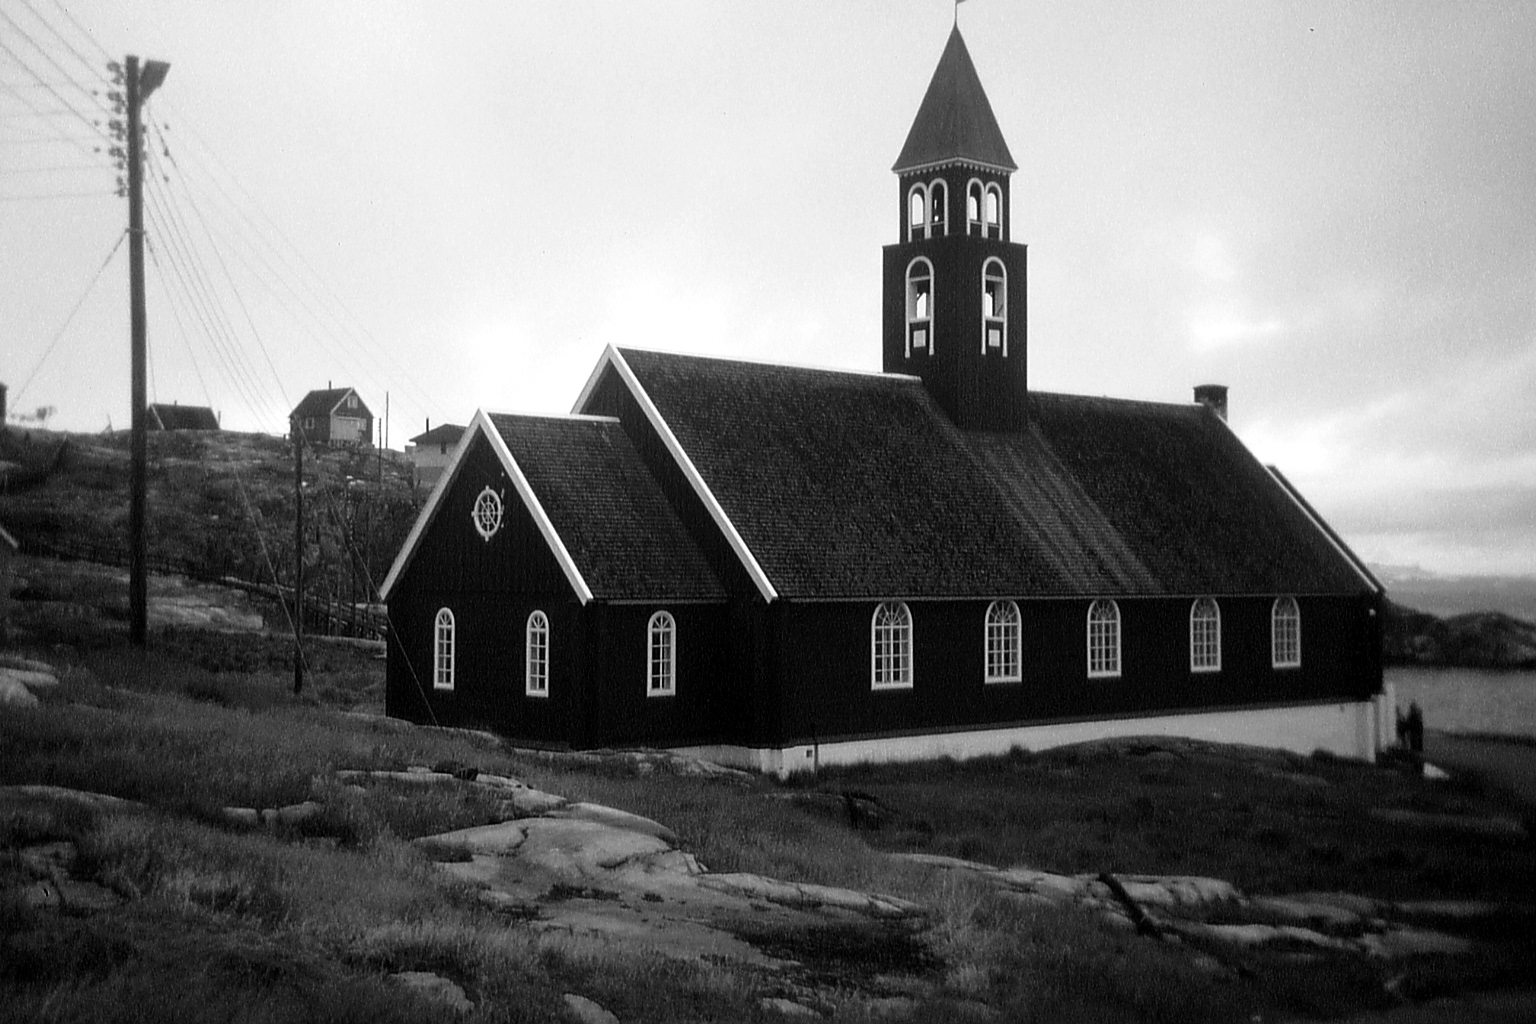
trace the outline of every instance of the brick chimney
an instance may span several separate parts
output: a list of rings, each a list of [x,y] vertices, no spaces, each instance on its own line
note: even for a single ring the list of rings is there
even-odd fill
[[[1228,386],[1217,384],[1204,384],[1194,387],[1194,398],[1197,403],[1207,406],[1225,423],[1228,418]]]

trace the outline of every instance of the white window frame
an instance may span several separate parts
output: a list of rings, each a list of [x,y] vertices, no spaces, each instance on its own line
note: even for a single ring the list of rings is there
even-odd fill
[[[1271,619],[1272,635],[1272,667],[1278,669],[1299,668],[1301,664],[1301,619],[1299,605],[1294,597],[1286,596],[1275,599],[1272,605]],[[1282,623],[1286,623],[1290,628],[1282,632]]]
[[[1088,678],[1114,678],[1122,676],[1122,640],[1121,617],[1117,602],[1111,599],[1097,599],[1090,604],[1087,614],[1087,627],[1086,631]],[[1101,609],[1107,614],[1096,618],[1095,613]]]
[[[449,607],[443,606],[437,612],[434,620],[433,667],[433,690],[453,690],[455,685],[456,655],[456,622],[454,614]]]
[[[1022,682],[1022,620],[1018,605],[1012,600],[991,602],[986,612],[984,646],[985,684]]]
[[[933,264],[925,257],[918,256],[908,263],[905,280],[906,331],[905,336],[906,355],[910,358],[913,351],[913,329],[919,326],[925,331],[925,351],[931,356],[934,351],[934,334],[935,276]],[[914,284],[919,276],[927,276],[927,317],[917,317]],[[922,275],[913,274],[920,264],[922,269]]]
[[[927,225],[929,213],[929,199],[926,187],[921,183],[916,183],[909,190],[907,197],[906,219],[907,225],[907,242],[928,237]]]
[[[485,542],[489,542],[502,525],[504,513],[504,507],[500,495],[487,485],[477,496],[471,510],[472,522],[475,529]]]
[[[677,632],[675,620],[669,612],[662,610],[651,615],[647,628],[647,695],[651,697],[673,696],[676,691],[677,644]]]
[[[883,602],[876,607],[871,619],[871,689],[875,691],[913,688],[913,623],[910,611],[906,603],[899,602]]]
[[[935,178],[927,187],[928,204],[927,217],[928,234],[931,238],[935,227],[940,228],[941,237],[949,234],[948,201],[948,192],[947,181],[942,178]],[[938,198],[942,196],[942,204]]]
[[[972,177],[966,184],[966,234],[970,235],[978,231],[984,235],[985,229],[983,218],[985,199],[985,188],[981,179]]]
[[[1219,603],[1215,599],[1203,597],[1192,602],[1189,615],[1189,660],[1191,673],[1212,673],[1222,671],[1222,653],[1221,619]]]
[[[538,608],[530,613],[525,626],[525,692],[527,696],[545,698],[549,696],[549,660],[550,626],[547,615]]]
[[[1002,225],[1003,217],[1001,188],[995,183],[989,183],[985,186],[983,198],[983,233],[985,237],[990,237],[995,227],[998,239],[1002,237]]]
[[[982,326],[981,351],[984,356],[990,348],[988,334],[994,325],[1000,329],[1000,345],[1001,353],[1005,358],[1008,353],[1008,318],[1007,314],[1008,302],[1007,268],[997,257],[991,257],[983,262],[981,286],[982,290],[981,300],[983,309]],[[1000,301],[989,316],[986,311],[986,301],[988,284],[993,281],[998,283],[997,295]],[[995,266],[996,273],[990,273]]]

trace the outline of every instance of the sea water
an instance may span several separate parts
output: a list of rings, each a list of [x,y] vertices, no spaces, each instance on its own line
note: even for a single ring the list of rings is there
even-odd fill
[[[1450,668],[1388,667],[1385,672],[1386,681],[1395,685],[1398,712],[1405,713],[1410,701],[1416,701],[1424,713],[1425,727],[1434,730],[1536,737],[1536,672]]]

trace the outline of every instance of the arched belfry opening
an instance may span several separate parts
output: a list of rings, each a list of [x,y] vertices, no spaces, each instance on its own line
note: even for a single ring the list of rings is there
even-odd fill
[[[1010,178],[1016,167],[958,26],[951,33],[893,169],[899,185],[898,241],[884,249],[884,370],[921,376],[938,403],[956,424],[966,429],[1015,430],[1024,427],[1027,412],[1026,321],[1026,246],[1011,241]]]

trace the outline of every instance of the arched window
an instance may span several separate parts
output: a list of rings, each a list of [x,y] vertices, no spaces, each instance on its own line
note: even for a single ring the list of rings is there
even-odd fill
[[[933,303],[933,266],[926,258],[918,257],[911,262],[907,269],[907,296],[906,305],[907,327],[907,345],[906,353],[909,358],[915,351],[926,351],[931,355],[933,343],[932,317]]]
[[[1214,599],[1202,598],[1193,602],[1190,612],[1190,672],[1214,672],[1221,670],[1221,630],[1219,606]]]
[[[1299,667],[1301,663],[1301,630],[1299,606],[1293,597],[1282,597],[1274,601],[1272,608],[1272,668],[1290,668]]]
[[[535,610],[528,616],[525,632],[525,691],[528,696],[548,697],[549,643],[550,628],[548,618],[541,610]]]
[[[1087,621],[1088,659],[1088,674],[1089,678],[1116,677],[1121,676],[1121,650],[1120,617],[1117,604],[1112,600],[1100,599],[1090,605]]]
[[[911,241],[920,236],[926,229],[927,217],[927,196],[924,187],[920,184],[915,184],[910,191],[908,199],[908,229],[907,240]]]
[[[871,634],[872,654],[871,671],[872,689],[910,688],[913,684],[912,621],[907,604],[900,602],[884,602],[876,608],[872,621]]]
[[[948,219],[947,186],[943,179],[936,179],[929,185],[929,197],[930,215],[928,221],[931,232],[943,235],[948,235]]]
[[[1001,238],[1001,191],[996,184],[990,184],[986,187],[985,202],[985,212],[986,232],[989,237],[995,235]]]
[[[983,264],[982,286],[983,338],[982,349],[983,355],[992,350],[1000,351],[1002,355],[1007,356],[1007,295],[1006,270],[1002,262],[995,258],[990,258]]]
[[[966,190],[966,216],[967,220],[966,231],[968,235],[973,233],[982,233],[983,186],[980,180],[972,178],[968,183]]]
[[[673,617],[665,611],[658,611],[650,618],[648,626],[648,696],[671,695],[675,693],[676,673],[676,629]]]
[[[1017,604],[1012,601],[993,601],[988,608],[985,621],[985,683],[1021,682],[1021,617]]]
[[[434,631],[433,689],[453,690],[455,677],[455,619],[451,610],[445,606],[436,613]]]

